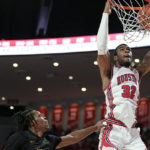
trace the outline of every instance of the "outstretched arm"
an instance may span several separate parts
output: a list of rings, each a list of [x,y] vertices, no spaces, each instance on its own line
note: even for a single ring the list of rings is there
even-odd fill
[[[65,136],[63,136],[61,137],[62,141],[60,143],[56,148],[57,149],[67,146],[74,144],[81,141],[81,140],[85,138],[89,135],[94,132],[100,131],[103,126],[104,128],[103,121],[99,121],[98,123],[97,121],[97,124],[84,129],[79,130],[72,132],[69,134]]]
[[[144,57],[143,61],[136,67],[140,74],[140,78],[141,78],[150,71],[150,51],[148,51]]]
[[[111,70],[110,54],[109,54],[107,46],[108,38],[108,23],[109,15],[111,12],[111,6],[109,0],[107,0],[104,11],[102,17],[102,18],[98,32],[97,37],[98,54],[98,55],[97,59],[100,70],[100,74],[102,79],[103,89],[107,86],[110,80]]]

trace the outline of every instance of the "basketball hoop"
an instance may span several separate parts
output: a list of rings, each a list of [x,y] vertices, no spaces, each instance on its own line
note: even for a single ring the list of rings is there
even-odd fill
[[[112,4],[112,8],[116,13],[123,26],[124,36],[124,40],[129,43],[142,40],[144,37],[150,33],[150,4],[147,3],[150,3],[150,0],[114,0],[110,0],[111,4]]]

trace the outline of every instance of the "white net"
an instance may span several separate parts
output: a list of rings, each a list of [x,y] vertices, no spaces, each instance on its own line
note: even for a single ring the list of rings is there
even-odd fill
[[[149,34],[150,28],[150,18],[145,13],[145,11],[143,11],[143,6],[147,4],[149,4],[143,0],[113,0],[112,5],[113,10],[115,11],[117,15],[123,26],[124,36],[124,40],[129,43],[142,40],[145,36]],[[140,10],[140,15],[139,13]],[[148,26],[149,23],[149,28]]]

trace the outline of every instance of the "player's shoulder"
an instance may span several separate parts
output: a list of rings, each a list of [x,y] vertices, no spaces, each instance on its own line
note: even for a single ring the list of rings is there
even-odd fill
[[[50,134],[47,134],[45,137],[49,139],[55,139],[60,138],[58,136]]]
[[[131,70],[135,73],[139,73],[139,71],[136,67],[132,67],[132,69]]]
[[[9,140],[22,139],[23,137],[23,133],[22,132],[24,131],[18,131],[14,133],[10,136],[9,136],[8,140]]]
[[[14,134],[10,135],[7,141],[6,148],[6,150],[18,150],[16,148],[20,146],[21,146],[21,145],[24,141],[25,139],[21,132],[15,132]]]
[[[10,138],[14,138],[19,137],[21,136],[21,132],[19,131],[18,131],[14,133],[10,136]]]
[[[46,133],[45,135],[46,139],[48,139],[50,141],[60,141],[61,139],[61,138],[57,136],[50,133]]]

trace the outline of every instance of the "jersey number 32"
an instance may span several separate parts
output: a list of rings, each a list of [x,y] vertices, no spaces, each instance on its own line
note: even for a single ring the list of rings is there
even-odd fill
[[[136,91],[136,87],[135,86],[123,85],[122,88],[123,90],[122,97],[127,98],[133,99],[135,95],[134,95]]]

